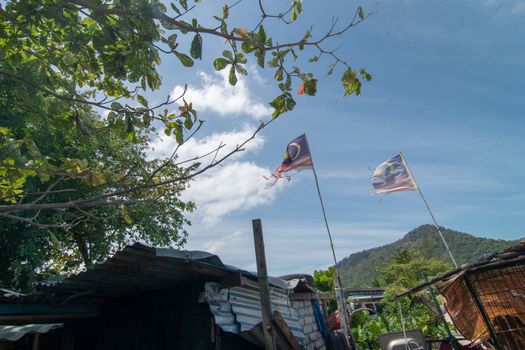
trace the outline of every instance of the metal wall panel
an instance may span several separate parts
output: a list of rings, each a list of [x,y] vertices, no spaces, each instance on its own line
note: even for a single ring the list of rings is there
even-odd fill
[[[262,314],[259,293],[258,283],[244,278],[242,287],[236,287],[219,290],[220,286],[216,283],[206,283],[205,288],[206,292],[205,295],[211,311],[215,318],[215,321],[223,330],[234,333],[246,332],[262,321]],[[271,294],[272,310],[277,310],[281,315],[296,338],[303,345],[305,341],[305,336],[302,327],[299,323],[299,311],[291,305],[289,298],[288,291],[277,288],[271,288]]]

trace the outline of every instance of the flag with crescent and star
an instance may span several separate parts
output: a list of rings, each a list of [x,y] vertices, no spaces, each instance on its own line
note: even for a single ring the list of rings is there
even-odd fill
[[[301,171],[300,170],[312,168],[313,164],[310,153],[305,133],[290,142],[287,146],[286,153],[285,151],[284,159],[281,164],[270,176],[275,179],[272,185],[281,178],[290,178],[283,174],[293,170]]]
[[[406,191],[417,190],[417,185],[406,165],[400,153],[390,159],[377,166],[372,175],[371,180],[373,188],[372,192],[376,194],[384,193],[388,193],[400,191]]]

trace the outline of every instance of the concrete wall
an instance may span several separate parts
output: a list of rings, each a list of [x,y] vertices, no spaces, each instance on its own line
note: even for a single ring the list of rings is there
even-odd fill
[[[314,317],[311,303],[310,299],[305,301],[292,301],[291,306],[298,311],[299,315],[299,324],[303,327],[303,331],[305,336],[305,343],[304,349],[309,350],[326,350],[324,339],[318,328],[317,324]]]

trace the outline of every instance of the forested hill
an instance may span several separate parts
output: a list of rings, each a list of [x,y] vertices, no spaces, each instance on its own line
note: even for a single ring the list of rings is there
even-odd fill
[[[339,263],[342,278],[344,286],[349,287],[371,287],[376,276],[376,268],[385,262],[392,256],[404,250],[410,249],[414,249],[419,251],[429,258],[439,258],[447,262],[451,262],[442,242],[434,226],[430,225],[423,225],[406,234],[403,238],[390,244],[356,253],[350,255]],[[455,231],[450,229],[442,228],[443,235],[451,248],[453,254],[458,264],[462,264],[475,261],[483,255],[489,253],[495,252],[513,244],[517,241],[498,240],[476,237],[470,234]]]

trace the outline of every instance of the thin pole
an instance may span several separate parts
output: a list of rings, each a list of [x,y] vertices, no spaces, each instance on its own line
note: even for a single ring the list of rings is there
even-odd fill
[[[481,314],[485,324],[488,330],[494,346],[498,350],[502,349],[501,348],[496,332],[488,315],[480,299],[478,294],[473,286],[468,274],[465,274],[463,279],[466,286]]]
[[[430,207],[427,202],[420,188],[420,187],[412,173],[409,166],[404,157],[402,152],[400,152],[400,155],[403,162],[409,174],[413,180],[420,195],[433,221],[436,229],[439,234],[454,265],[457,269],[458,265],[442,233],[432,212]]]
[[[318,178],[316,173],[312,155],[310,147],[307,138],[305,138],[308,149],[312,163],[312,168],[318,194],[321,206],[323,216],[324,220],[330,243],[333,258],[337,281],[336,286],[336,292],[339,291],[341,301],[340,305],[342,313],[341,318],[341,322],[347,338],[351,338],[351,333],[348,328],[347,315],[343,287],[339,272],[338,263],[335,252],[332,238],[327,218],[323,200],[320,189]]]
[[[267,270],[264,244],[261,220],[255,218],[252,222],[257,268],[262,316],[263,333],[265,340],[265,346],[266,350],[277,350],[276,344],[273,332],[272,319],[271,298]]]
[[[433,302],[439,314],[444,326],[453,349],[454,350],[459,350],[459,349],[456,338],[452,335],[450,328],[442,311],[436,296],[436,291],[435,293],[434,289],[430,286],[429,285],[428,290],[432,296]],[[425,272],[423,274],[424,279],[427,283],[428,281],[428,277]]]
[[[401,319],[402,330],[404,339],[405,347],[406,350],[410,350],[407,338],[405,326],[405,321],[402,310],[401,303],[399,302],[398,301],[399,311]]]

